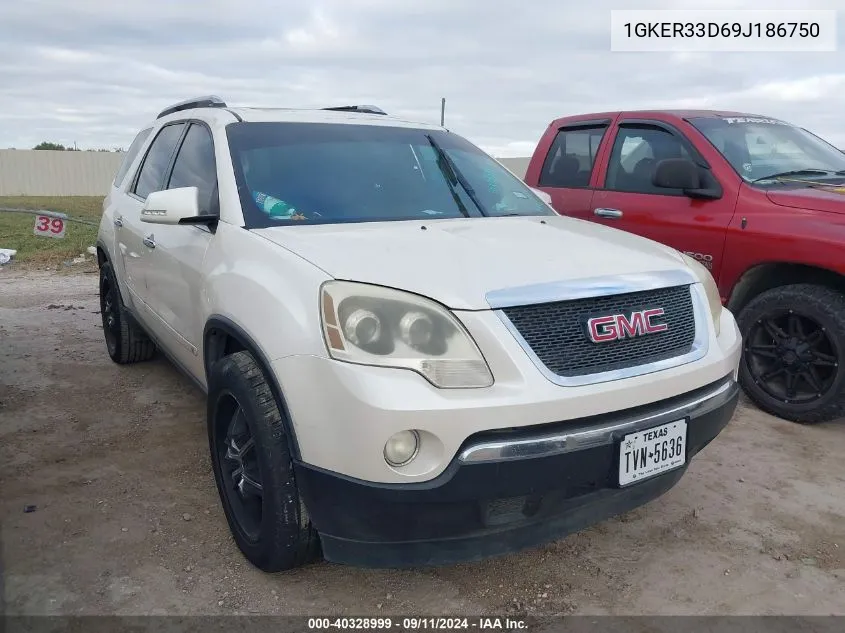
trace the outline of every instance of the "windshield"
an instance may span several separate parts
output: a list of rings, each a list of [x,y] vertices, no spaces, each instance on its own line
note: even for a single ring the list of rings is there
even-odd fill
[[[244,122],[228,125],[227,132],[247,229],[303,223],[336,223],[516,215],[554,215],[554,211],[546,205],[522,182],[482,151],[461,137],[444,131],[381,126],[317,123]]]
[[[774,119],[751,117],[710,117],[689,119],[691,123],[704,134],[740,175],[746,181],[764,180],[788,172],[810,172],[790,174],[788,179],[820,180],[841,179],[845,172],[845,154],[818,137],[796,126]],[[775,180],[758,184],[777,184]]]

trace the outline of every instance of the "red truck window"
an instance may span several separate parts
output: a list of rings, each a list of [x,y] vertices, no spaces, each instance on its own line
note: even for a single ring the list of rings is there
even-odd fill
[[[558,132],[550,148],[539,177],[539,186],[550,187],[583,188],[588,187],[599,146],[607,128],[605,126],[562,129]]]
[[[653,171],[658,161],[670,158],[691,158],[688,152],[679,138],[668,132],[654,127],[620,127],[609,160],[605,189],[626,192],[665,195],[680,195],[681,192],[657,187],[652,184]]]

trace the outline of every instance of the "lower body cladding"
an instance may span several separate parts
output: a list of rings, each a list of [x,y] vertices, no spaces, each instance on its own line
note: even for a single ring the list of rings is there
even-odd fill
[[[351,478],[301,463],[296,466],[297,484],[322,542],[323,556],[330,561],[368,567],[405,567],[448,564],[482,559],[541,545],[649,502],[670,489],[680,480],[693,456],[715,438],[731,419],[738,402],[738,387],[732,375],[708,386],[645,406],[563,423],[478,433],[468,438],[447,468],[431,481],[401,484],[373,483]]]

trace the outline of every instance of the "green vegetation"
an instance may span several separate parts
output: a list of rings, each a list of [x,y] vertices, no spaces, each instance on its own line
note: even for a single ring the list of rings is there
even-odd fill
[[[36,215],[0,211],[0,248],[10,248],[18,251],[13,261],[43,265],[58,265],[62,262],[86,252],[87,247],[95,244],[98,227],[67,221],[65,225],[65,236],[58,239],[34,235]],[[74,196],[72,197],[0,197],[0,207],[43,210],[65,213],[70,217],[99,222],[102,212],[103,197]]]
[[[69,148],[57,143],[49,142],[45,141],[40,143],[32,148],[35,150],[45,150],[68,151],[76,151],[75,148]]]

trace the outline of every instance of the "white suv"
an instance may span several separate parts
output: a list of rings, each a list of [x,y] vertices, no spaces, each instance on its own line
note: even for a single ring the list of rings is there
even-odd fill
[[[622,231],[558,216],[536,193],[494,159],[446,128],[394,119],[370,105],[310,110],[233,108],[212,96],[170,106],[135,138],[107,196],[98,241],[102,317],[108,353],[118,364],[143,361],[160,349],[207,393],[208,438],[217,487],[232,534],[246,558],[265,571],[285,570],[319,557],[354,565],[396,567],[464,562],[535,546],[653,500],[680,480],[691,458],[727,425],[736,407],[740,335],[707,269],[672,249]]]

